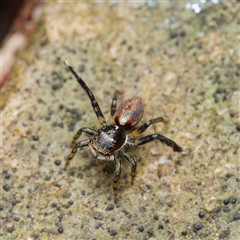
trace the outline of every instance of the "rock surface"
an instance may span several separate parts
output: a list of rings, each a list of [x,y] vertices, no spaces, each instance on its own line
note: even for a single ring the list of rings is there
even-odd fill
[[[16,61],[9,80],[1,90],[3,103],[2,116],[2,129],[1,196],[0,211],[2,220],[0,236],[4,239],[151,239],[236,239],[239,234],[239,133],[240,129],[239,120],[239,25],[237,3],[228,2],[207,7],[197,14],[189,10],[189,5],[181,3],[157,3],[152,0],[145,3],[52,3],[45,6],[41,24],[28,47],[20,53]],[[117,204],[113,204],[112,179],[114,165],[110,163],[102,165],[91,157],[87,147],[78,152],[66,172],[62,170],[67,156],[71,152],[70,144],[73,136],[78,129],[84,126],[98,129],[100,125],[93,111],[87,96],[67,69],[63,62],[66,57],[92,90],[106,118],[110,120],[110,103],[115,90],[124,91],[117,103],[134,96],[141,96],[145,106],[145,110],[141,123],[160,116],[166,121],[150,127],[144,135],[157,132],[172,139],[184,148],[184,154],[175,153],[169,148],[157,142],[148,143],[131,151],[137,160],[138,166],[135,184],[131,187],[130,166],[128,162],[123,163]]]

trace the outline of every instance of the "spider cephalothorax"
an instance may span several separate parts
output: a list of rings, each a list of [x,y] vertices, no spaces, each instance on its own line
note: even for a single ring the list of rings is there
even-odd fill
[[[73,139],[73,148],[67,159],[64,170],[66,170],[71,160],[74,156],[79,148],[86,146],[88,146],[92,156],[102,162],[115,161],[116,168],[113,179],[114,200],[117,200],[118,181],[121,173],[121,165],[122,159],[125,159],[131,163],[131,168],[132,184],[136,173],[137,164],[133,156],[128,152],[124,151],[125,147],[135,147],[146,143],[156,139],[170,147],[177,152],[182,152],[182,148],[173,141],[159,134],[151,134],[144,137],[138,138],[137,137],[148,128],[151,124],[163,121],[161,117],[154,119],[148,121],[138,128],[134,130],[133,129],[142,117],[143,111],[143,105],[140,97],[133,97],[121,103],[119,107],[116,110],[116,101],[120,91],[116,91],[113,98],[111,106],[111,112],[112,124],[107,124],[99,106],[93,94],[82,79],[77,74],[69,64],[67,60],[65,62],[68,67],[79,83],[87,93],[91,101],[91,103],[100,123],[103,127],[97,130],[86,127],[79,129]],[[76,143],[76,141],[80,136],[82,132],[89,134],[90,138]]]
[[[97,133],[90,138],[89,146],[91,154],[96,158],[100,160],[106,162],[104,161],[114,160],[114,152],[116,152],[123,148],[124,146],[127,142],[128,137],[125,131],[121,128],[116,125],[112,124],[113,125],[107,125],[97,131]]]

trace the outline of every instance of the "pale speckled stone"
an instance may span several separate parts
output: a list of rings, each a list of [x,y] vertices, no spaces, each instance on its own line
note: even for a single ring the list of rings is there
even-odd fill
[[[4,239],[166,239],[218,239],[224,232],[229,232],[228,239],[236,239],[239,234],[239,221],[236,216],[239,206],[239,132],[235,129],[239,122],[239,51],[238,47],[239,31],[236,3],[230,1],[207,8],[197,15],[191,12],[182,1],[170,3],[155,1],[153,5],[149,3],[86,3],[81,2],[49,3],[45,6],[41,25],[26,50],[22,51],[17,58],[9,80],[1,91],[4,107],[1,113],[3,117],[2,129],[1,194],[2,218],[0,236]],[[167,147],[155,142],[144,145],[131,151],[138,161],[138,167],[134,186],[130,184],[130,164],[123,162],[117,205],[113,203],[112,178],[114,167],[111,163],[103,165],[92,159],[87,149],[78,152],[66,172],[61,169],[70,150],[70,142],[77,129],[84,126],[98,128],[99,124],[86,95],[63,63],[65,56],[92,90],[108,121],[110,118],[109,109],[114,90],[124,91],[119,97],[118,103],[133,96],[141,96],[145,107],[142,123],[152,118],[162,116],[165,121],[150,127],[145,134],[158,132],[172,139],[184,148],[184,154],[175,153]],[[235,203],[224,204],[225,199],[237,198]],[[203,227],[198,231],[193,227],[200,223]],[[115,207],[110,211],[105,210],[111,203]],[[206,216],[200,219],[198,215],[203,210]],[[61,160],[60,166],[55,164],[55,160]],[[138,230],[139,226],[145,227],[143,232]],[[187,235],[183,236],[181,231],[187,231]]]

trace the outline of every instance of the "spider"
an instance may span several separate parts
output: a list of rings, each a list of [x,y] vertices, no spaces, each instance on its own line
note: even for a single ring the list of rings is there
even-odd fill
[[[135,147],[150,142],[154,140],[158,140],[162,143],[172,148],[176,152],[182,152],[183,150],[179,145],[170,139],[160,134],[152,134],[142,137],[136,138],[142,133],[152,124],[164,121],[162,117],[152,119],[146,122],[137,129],[133,129],[140,120],[143,114],[143,105],[140,97],[134,97],[122,102],[118,108],[116,108],[117,100],[120,91],[115,91],[111,106],[111,114],[112,124],[107,124],[100,108],[93,94],[84,81],[78,75],[70,65],[67,59],[65,59],[65,63],[78,82],[86,92],[91,102],[94,111],[102,127],[97,130],[87,127],[80,128],[75,135],[72,141],[73,148],[66,161],[64,168],[66,170],[71,160],[75,155],[78,149],[88,146],[91,155],[102,163],[113,161],[115,162],[115,172],[113,178],[113,185],[114,201],[117,202],[117,196],[118,182],[120,177],[122,160],[125,159],[131,163],[131,182],[133,185],[137,167],[136,161],[132,154],[123,150],[127,147]],[[90,138],[81,141],[76,143],[76,141],[82,133],[90,134]]]

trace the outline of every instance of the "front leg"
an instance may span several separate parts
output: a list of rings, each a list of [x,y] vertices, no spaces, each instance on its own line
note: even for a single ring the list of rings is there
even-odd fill
[[[147,136],[146,136],[138,139],[134,141],[134,146],[136,146],[141,145],[154,140],[156,139],[160,141],[161,143],[165,144],[173,149],[173,151],[177,152],[181,152],[183,151],[182,147],[181,147],[176,143],[170,139],[169,139],[166,137],[162,135],[158,134],[152,134]]]
[[[121,161],[122,161],[120,157],[115,157],[115,166],[116,168],[114,173],[113,182],[114,199],[115,203],[117,201],[117,197],[118,183],[120,177],[121,171]]]
[[[82,127],[84,128],[79,129],[73,138],[71,145],[72,149],[75,145],[75,143],[78,138],[79,138],[82,133],[82,132],[92,135],[96,134],[97,131],[93,129],[86,127]]]
[[[67,59],[65,59],[65,63],[78,82],[85,91],[87,94],[90,100],[94,111],[98,119],[102,126],[104,126],[106,125],[106,121],[99,106],[97,101],[96,101],[94,96],[92,92],[83,80],[75,71],[70,65]]]
[[[88,146],[90,140],[88,139],[86,140],[84,140],[76,144],[75,145],[72,149],[72,151],[69,155],[66,161],[64,168],[64,170],[66,170],[70,162],[70,161],[75,155],[77,151],[77,149],[85,146]]]

